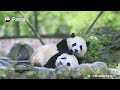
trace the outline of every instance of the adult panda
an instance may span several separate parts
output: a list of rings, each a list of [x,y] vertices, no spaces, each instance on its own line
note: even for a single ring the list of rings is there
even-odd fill
[[[31,58],[31,61],[32,65],[37,65],[44,66],[50,59],[50,58],[59,52],[65,52],[69,50],[72,50],[77,58],[80,65],[82,63],[83,59],[83,57],[87,51],[87,47],[89,46],[90,42],[86,42],[82,37],[76,36],[73,32],[70,37],[66,39],[61,40],[57,45],[54,44],[50,45],[46,45],[42,46],[34,52]]]
[[[73,50],[70,50],[66,52],[59,52],[50,58],[46,64],[45,63],[44,67],[49,68],[55,68],[61,65],[65,65],[69,67],[69,68],[73,68],[77,66],[78,65],[78,61],[76,57],[74,55],[72,51]]]

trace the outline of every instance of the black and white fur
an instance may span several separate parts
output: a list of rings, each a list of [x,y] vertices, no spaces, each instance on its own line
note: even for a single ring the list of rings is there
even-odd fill
[[[48,61],[44,66],[44,67],[51,68],[55,68],[61,65],[65,65],[71,68],[73,68],[77,66],[78,65],[78,61],[76,57],[73,55],[72,50],[67,51],[65,54],[64,52],[60,52],[56,54],[48,60]]]
[[[50,59],[50,58],[60,52],[65,52],[71,50],[73,51],[78,60],[79,64],[81,64],[83,60],[83,57],[87,51],[87,47],[88,47],[90,43],[85,41],[82,37],[76,36],[75,36],[74,32],[69,38],[61,40],[57,45],[53,44],[54,45],[46,45],[42,46],[34,52],[34,53],[31,58],[32,62],[31,60],[32,65],[37,65],[44,66]]]
[[[63,51],[72,50],[73,51],[75,56],[77,57],[79,64],[81,64],[84,59],[84,55],[85,55],[90,44],[89,40],[87,43],[82,37],[76,36],[73,32],[71,36],[71,37],[67,39],[63,39],[62,41],[57,44],[57,47],[59,51]]]

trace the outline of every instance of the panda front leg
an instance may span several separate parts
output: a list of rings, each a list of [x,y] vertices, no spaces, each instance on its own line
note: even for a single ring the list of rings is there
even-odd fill
[[[84,58],[81,58],[77,57],[78,63],[81,64],[83,63]]]

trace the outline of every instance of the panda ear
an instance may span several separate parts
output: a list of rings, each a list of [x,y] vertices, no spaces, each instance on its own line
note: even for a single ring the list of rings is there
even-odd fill
[[[64,39],[58,43],[57,46],[58,51],[62,51],[63,52],[69,50],[67,43],[67,41],[68,40]]]
[[[89,47],[90,43],[88,40],[86,43],[87,47]]]
[[[75,37],[75,33],[72,33],[70,37],[73,38]]]
[[[73,51],[72,50],[68,50],[67,52],[68,54],[73,55]]]

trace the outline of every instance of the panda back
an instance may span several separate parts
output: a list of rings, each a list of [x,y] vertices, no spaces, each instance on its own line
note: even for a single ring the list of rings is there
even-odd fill
[[[46,45],[42,46],[36,50],[32,56],[31,60],[33,61],[31,61],[33,65],[41,64],[41,66],[44,66],[48,61],[51,57],[57,53],[58,53],[58,51],[56,45]]]

